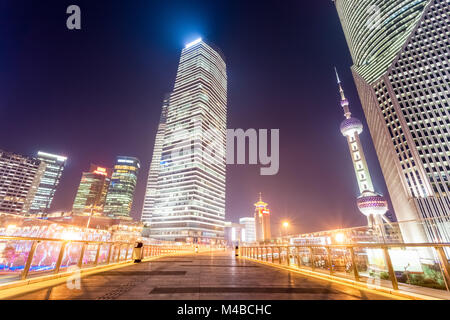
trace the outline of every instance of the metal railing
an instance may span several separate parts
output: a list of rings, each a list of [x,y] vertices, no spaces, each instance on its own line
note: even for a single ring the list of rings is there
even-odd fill
[[[4,236],[0,236],[0,284],[19,280],[23,280],[43,275],[55,274],[100,266],[112,265],[132,261],[132,253],[135,243],[115,241],[106,241],[65,240],[59,239]],[[195,249],[189,245],[143,245],[143,259],[181,252],[191,252]]]
[[[268,263],[310,271],[328,275],[343,279],[385,287],[395,290],[401,290],[440,296],[450,297],[447,292],[450,287],[450,271],[449,258],[446,254],[450,248],[450,243],[430,244],[395,243],[389,244],[361,243],[357,244],[312,245],[269,245],[245,246],[240,248],[240,256]]]

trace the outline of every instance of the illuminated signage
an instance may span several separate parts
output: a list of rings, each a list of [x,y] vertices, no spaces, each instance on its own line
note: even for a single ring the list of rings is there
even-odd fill
[[[97,167],[97,169],[93,172],[96,174],[105,175],[105,176],[107,175],[106,168],[101,167]]]

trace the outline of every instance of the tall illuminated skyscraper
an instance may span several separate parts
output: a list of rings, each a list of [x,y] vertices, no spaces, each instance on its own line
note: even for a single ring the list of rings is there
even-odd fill
[[[104,209],[104,214],[114,216],[130,216],[138,175],[140,167],[140,161],[136,158],[132,157],[118,156],[116,162],[109,186]]]
[[[450,73],[450,31],[449,22],[450,0],[378,0],[372,1],[350,0],[335,0],[336,6],[353,60],[352,70],[364,111],[397,218],[405,241],[410,242],[422,242],[431,241],[446,242],[450,241],[450,89],[449,83]],[[412,220],[423,220],[425,227],[410,223],[403,223]],[[432,217],[433,223],[429,222]]]
[[[183,240],[201,243],[222,241],[224,236],[225,200],[225,157],[226,135],[227,93],[227,79],[225,62],[221,54],[203,41],[199,39],[187,45],[182,51],[174,88],[167,107],[167,116],[162,147],[159,172],[156,185],[157,193],[150,222],[150,236],[157,239],[174,240]]]
[[[371,177],[359,135],[363,132],[363,126],[359,119],[352,117],[349,107],[349,103],[345,96],[338,74],[336,69],[336,76],[341,98],[341,106],[343,109],[345,119],[341,122],[340,129],[342,134],[347,140],[348,145],[357,181],[360,194],[357,199],[357,205],[360,211],[367,217],[369,226],[375,228],[381,235],[384,233],[383,222],[383,218],[390,222],[384,216],[388,209],[387,202],[381,194],[375,192]]]
[[[148,227],[151,223],[151,219],[153,214],[155,203],[158,193],[158,186],[157,182],[160,171],[161,165],[161,157],[167,117],[167,113],[169,102],[169,95],[164,100],[159,124],[158,127],[154,144],[152,160],[150,165],[146,189],[141,217],[141,221]]]
[[[51,154],[45,152],[39,151],[36,158],[46,163],[46,166],[44,174],[41,179],[40,184],[36,193],[33,200],[30,210],[31,213],[46,213],[50,207],[52,202],[63,171],[66,163],[67,158],[63,156]]]
[[[38,188],[46,167],[45,162],[37,159],[16,154],[0,150],[0,212],[4,213],[19,214],[28,214],[33,200]]]
[[[99,215],[103,214],[106,198],[106,196],[110,182],[112,171],[111,169],[101,167],[91,164],[89,172],[83,172],[82,176],[72,209],[74,213],[81,214],[94,214]]]

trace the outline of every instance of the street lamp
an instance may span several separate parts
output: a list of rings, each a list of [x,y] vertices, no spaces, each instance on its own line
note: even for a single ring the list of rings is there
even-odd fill
[[[286,221],[282,223],[282,225],[284,229],[284,235],[287,236],[288,234],[287,232],[290,224],[288,224],[290,223]]]

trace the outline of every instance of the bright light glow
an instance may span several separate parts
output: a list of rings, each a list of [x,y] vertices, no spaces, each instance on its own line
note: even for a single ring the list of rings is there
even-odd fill
[[[118,159],[117,161],[120,163],[128,163],[133,164],[134,162],[133,160],[123,159]]]
[[[7,230],[12,230],[17,228],[17,226],[12,224],[7,226]]]
[[[57,155],[44,152],[40,151],[38,151],[38,156],[45,156],[47,157],[56,158],[57,160],[62,162],[67,160],[67,157]]]
[[[343,243],[345,240],[345,235],[342,233],[337,233],[335,236],[335,240],[339,243]]]
[[[289,226],[289,222],[283,222],[283,226],[284,228],[288,228]]]
[[[232,241],[236,241],[236,230],[233,226],[231,230],[231,239]]]
[[[196,44],[200,43],[202,40],[202,38],[199,38],[187,44],[186,45],[185,47],[186,49],[195,45]]]
[[[64,231],[61,236],[62,239],[65,240],[80,240],[81,238],[78,234],[73,231]]]

